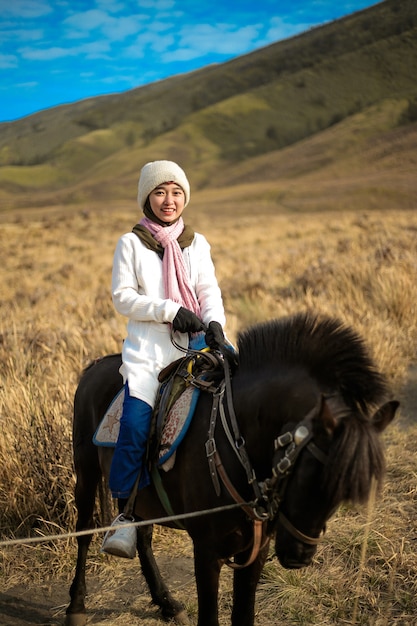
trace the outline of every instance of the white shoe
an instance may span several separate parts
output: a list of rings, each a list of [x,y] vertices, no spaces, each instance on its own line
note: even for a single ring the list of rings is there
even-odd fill
[[[120,557],[133,559],[136,553],[137,531],[135,526],[127,525],[132,523],[132,520],[127,518],[122,514],[121,514],[113,521],[112,526],[118,527],[113,531],[108,531],[105,536],[100,552]]]

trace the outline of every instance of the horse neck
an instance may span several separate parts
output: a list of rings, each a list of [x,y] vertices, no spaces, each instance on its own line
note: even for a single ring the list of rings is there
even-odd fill
[[[274,432],[274,426],[271,420],[265,419],[266,413],[263,404],[258,397],[258,393],[253,393],[253,389],[237,386],[233,391],[233,395],[234,409],[239,431],[242,439],[245,443],[246,450],[252,465],[258,478],[262,479],[262,475],[269,475],[272,467]]]
[[[262,373],[245,376],[240,380],[238,376],[233,386],[233,396],[237,421],[242,435],[246,443],[246,447],[257,476],[261,481],[264,475],[268,476],[271,471],[275,439],[287,429],[289,425],[294,426],[303,419],[316,404],[320,393],[316,383],[303,371],[287,369],[284,373],[280,371],[273,376]]]

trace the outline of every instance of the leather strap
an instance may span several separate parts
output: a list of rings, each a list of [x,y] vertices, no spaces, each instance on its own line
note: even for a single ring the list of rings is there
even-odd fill
[[[268,537],[262,545],[262,540],[266,523],[255,517],[253,509],[247,505],[235,488],[229,478],[218,453],[216,449],[213,454],[217,471],[220,476],[223,483],[229,493],[236,502],[241,505],[242,510],[244,510],[252,521],[253,525],[253,542],[251,552],[247,560],[243,563],[238,563],[229,559],[224,562],[232,569],[242,569],[252,564],[257,557],[261,548],[263,547],[268,539]]]
[[[234,561],[228,559],[225,561],[226,565],[233,569],[242,569],[252,564],[257,557],[261,548],[265,546],[267,539],[262,545],[263,529],[263,522],[259,520],[253,520],[253,542],[252,549],[251,553],[246,562],[242,563],[238,563]]]
[[[248,455],[244,439],[240,433],[234,408],[232,395],[230,365],[227,358],[224,358],[225,381],[226,387],[226,394],[228,414],[232,426],[236,449],[238,450],[241,463],[246,471],[248,482],[253,488],[255,497],[258,501],[262,496],[261,491]]]
[[[214,393],[209,425],[208,438],[205,445],[209,468],[216,495],[220,497],[221,490],[216,467],[215,456],[218,455],[214,435],[216,423],[219,404],[224,392],[224,385],[220,385],[222,386]]]
[[[157,492],[160,501],[166,513],[170,516],[174,516],[175,514],[172,508],[169,498],[163,485],[159,471],[155,464],[151,469],[152,482]],[[181,522],[177,520],[175,523],[177,527],[183,530],[186,530],[185,526]]]
[[[311,537],[306,535],[296,528],[293,525],[284,514],[280,511],[278,514],[278,518],[281,523],[288,532],[296,539],[305,544],[317,546],[321,541],[321,537]]]
[[[242,509],[246,512],[251,519],[255,519],[254,513],[252,508],[246,504],[245,500],[242,498],[230,480],[224,467],[219,454],[215,449],[213,456],[217,471],[221,478],[222,482],[226,488],[229,493],[236,503],[240,504]]]

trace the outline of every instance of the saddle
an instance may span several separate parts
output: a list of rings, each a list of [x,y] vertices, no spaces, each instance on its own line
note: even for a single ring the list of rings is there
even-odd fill
[[[204,390],[212,392],[217,388],[225,374],[221,359],[218,354],[205,349],[201,351],[192,352],[170,364],[160,372],[158,379],[160,383],[151,422],[147,456],[148,465],[156,464],[166,471],[172,468],[175,462],[175,452],[185,435],[191,422],[200,391]],[[124,386],[112,401],[93,437],[93,441],[97,446],[114,447],[118,437],[124,397]]]
[[[152,463],[156,463],[162,465],[167,458],[167,454],[171,455],[183,438],[191,421],[200,391],[215,391],[224,373],[221,362],[216,354],[205,349],[190,354],[175,361],[162,370],[158,377],[160,385],[151,423],[148,453],[148,460]],[[183,427],[178,429],[178,425],[185,419]],[[175,440],[168,433],[177,433]]]

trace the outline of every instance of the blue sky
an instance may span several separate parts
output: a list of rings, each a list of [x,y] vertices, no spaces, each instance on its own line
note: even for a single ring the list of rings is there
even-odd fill
[[[216,63],[220,63],[375,4],[375,0],[96,0],[0,0],[0,122],[13,120],[50,107],[104,94],[126,91],[139,86]]]

